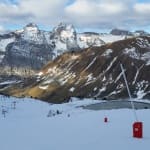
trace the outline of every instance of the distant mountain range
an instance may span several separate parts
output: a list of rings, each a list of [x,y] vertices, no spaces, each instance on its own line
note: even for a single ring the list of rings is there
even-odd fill
[[[23,29],[12,32],[6,34],[0,35],[0,64],[1,68],[7,67],[8,68],[0,73],[6,72],[10,72],[17,73],[21,72],[23,74],[29,70],[37,70],[39,69],[45,64],[49,61],[54,59],[59,55],[67,51],[75,51],[92,46],[100,46],[106,43],[102,39],[101,41],[99,34],[89,33],[77,34],[75,28],[70,24],[65,24],[61,23],[50,32],[40,30],[36,24],[31,23],[27,25],[23,28]]]
[[[121,73],[120,64],[123,64],[131,92],[132,97],[141,98],[146,98],[150,99],[150,38],[149,34],[143,31],[130,32],[118,29],[113,29],[110,34],[102,34],[91,32],[77,33],[73,25],[61,23],[50,32],[40,30],[36,24],[30,23],[21,30],[14,31],[6,34],[0,35],[0,94],[13,95],[19,97],[23,97],[25,96],[32,97],[46,101],[56,103],[66,102],[72,97],[91,97],[105,99],[114,99],[127,98],[128,96],[124,81]]]
[[[108,34],[103,34],[92,32],[77,33],[73,25],[69,24],[61,23],[57,26],[51,31],[44,31],[39,29],[37,25],[33,23],[30,23],[23,28],[24,29],[13,31],[15,32],[9,32],[5,34],[0,35],[0,64],[1,74],[20,74],[25,76],[33,74],[37,70],[44,66],[48,61],[53,60],[58,56],[65,52],[70,51],[78,51],[82,49],[94,46],[99,46],[126,38],[136,36],[144,36],[149,34],[144,31],[131,32],[123,30],[118,29],[114,29]]]
[[[119,35],[132,36],[149,36],[150,34],[149,33],[144,31],[145,30],[139,30],[132,32],[127,30],[117,29],[113,29],[110,33],[110,34],[115,35]]]

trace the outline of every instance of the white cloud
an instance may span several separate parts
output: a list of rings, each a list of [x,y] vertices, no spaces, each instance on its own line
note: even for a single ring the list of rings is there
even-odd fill
[[[4,31],[4,27],[2,26],[0,26],[0,31]]]
[[[150,13],[150,3],[139,3],[135,4],[134,8],[136,13],[140,14],[144,14],[142,15],[147,14],[149,15]]]
[[[76,26],[80,28],[89,28],[87,27],[96,28],[108,28],[119,27],[128,28],[132,26],[139,27],[145,27],[149,26],[150,22],[150,3],[138,3],[137,0],[75,0],[75,1],[69,0],[18,0],[17,4],[8,3],[4,3],[0,2],[0,22],[2,25],[9,24],[25,24],[29,22],[34,22],[42,25],[53,26],[57,24],[62,21],[72,23]],[[72,1],[72,3],[67,4],[69,3],[67,2]]]
[[[150,7],[149,3],[138,3],[137,0],[87,0],[77,0],[71,5],[66,7],[65,9],[67,17],[73,22],[79,26],[88,26],[100,28],[106,28],[121,27],[121,28],[142,27],[149,26],[150,22],[149,13],[150,15]]]
[[[8,4],[0,3],[0,22],[9,23],[13,22],[11,23],[13,23],[17,21],[18,19],[20,23],[21,22],[24,20],[24,19],[29,17],[30,15],[29,13],[25,13],[24,10],[21,10],[20,6],[19,6],[12,4]]]
[[[6,33],[6,31],[4,27],[0,25],[0,34]]]
[[[56,16],[57,18],[59,14],[60,15],[62,11],[67,0],[45,0],[42,2],[43,1],[31,0],[22,0],[20,4],[20,9],[21,7],[23,11],[27,13],[28,12],[29,12],[35,16],[37,18],[45,18],[47,17],[52,18],[50,17],[54,18]]]
[[[94,16],[114,15],[115,14],[119,15],[118,14],[123,12],[127,9],[122,3],[118,2],[112,3],[111,1],[111,3],[107,1],[101,2],[100,0],[99,2],[97,1],[91,0],[93,1],[85,0],[77,0],[75,3],[67,7],[66,10],[67,13],[73,15],[71,14],[83,16],[85,17]]]
[[[90,26],[97,26],[101,27],[101,25],[106,27],[113,26],[117,26],[119,23],[120,21],[122,24],[122,21],[126,15],[130,13],[129,7],[128,7],[130,2],[125,0],[126,1],[120,2],[119,0],[115,1],[117,0],[91,0],[93,1],[87,0],[76,0],[76,2],[69,6],[65,9],[67,17],[71,20],[78,25],[82,24],[82,26],[86,25],[87,24]]]
[[[41,1],[37,0],[20,0],[18,4],[6,3],[4,3],[0,2],[0,22],[9,23],[25,23],[31,21],[39,23],[50,23],[55,22],[65,17],[63,15],[63,10],[66,4],[67,0],[45,0]]]

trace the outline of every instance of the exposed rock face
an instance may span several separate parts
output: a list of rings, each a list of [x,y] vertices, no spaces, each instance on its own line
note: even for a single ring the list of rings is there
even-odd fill
[[[132,35],[132,33],[130,31],[118,29],[113,29],[110,33],[110,34],[115,35]]]
[[[143,30],[137,30],[133,32],[127,30],[117,29],[113,29],[110,33],[110,34],[120,36],[118,35],[123,36],[127,36],[125,37],[129,36],[133,36],[135,37],[138,36],[149,36],[150,34],[147,32]]]
[[[16,67],[28,67],[35,70],[39,69],[50,60],[51,60],[51,54],[50,47],[49,47],[44,44],[36,44],[30,43],[26,41],[19,40],[19,41],[14,42],[8,45],[6,49],[5,57],[3,59],[3,65],[13,66]]]
[[[14,74],[19,74],[21,75],[23,70],[37,70],[39,69],[50,60],[52,59],[52,49],[53,51],[52,45],[47,42],[46,36],[45,32],[39,30],[37,26],[37,25],[30,23],[21,30],[19,30],[3,35],[0,36],[0,65],[2,69],[1,70],[1,74],[6,73],[6,74],[10,74],[10,70]],[[20,68],[24,68],[25,69],[20,69]]]
[[[46,101],[57,103],[68,101],[70,97],[91,97],[109,99],[113,99],[128,98],[128,96],[124,80],[123,79],[120,67],[120,62],[124,66],[129,86],[133,97],[142,98],[146,98],[150,99],[150,77],[149,79],[150,71],[150,37],[139,37],[137,38],[132,38],[116,42],[99,47],[92,47],[84,50],[80,52],[66,53],[60,56],[52,62],[51,62],[40,71],[35,82],[29,86],[27,86],[21,94],[30,96],[45,100]],[[15,92],[14,95],[18,95]]]

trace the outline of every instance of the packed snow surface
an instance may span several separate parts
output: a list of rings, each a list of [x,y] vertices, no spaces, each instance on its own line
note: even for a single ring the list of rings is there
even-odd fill
[[[132,138],[132,125],[135,120],[133,113],[131,109],[102,110],[96,110],[98,111],[84,109],[80,106],[91,104],[98,103],[98,101],[87,99],[82,100],[82,101],[75,98],[72,98],[71,102],[62,104],[50,104],[42,102],[37,100],[25,99],[10,98],[2,96],[0,96],[0,111],[3,112],[3,110],[7,111],[4,118],[4,114],[0,113],[0,149],[3,150],[101,150],[149,150],[150,142],[150,121],[149,117],[150,111],[149,109],[137,110],[138,119],[143,122],[144,127],[143,134],[144,137],[142,139]],[[103,120],[107,115],[109,122],[105,124]]]

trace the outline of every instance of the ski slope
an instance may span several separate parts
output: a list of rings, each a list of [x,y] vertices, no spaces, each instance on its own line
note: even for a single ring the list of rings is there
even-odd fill
[[[150,109],[136,110],[139,120],[143,122],[144,127],[143,134],[144,137],[141,139],[137,139],[132,137],[132,125],[135,120],[132,110],[128,109],[104,110],[100,110],[96,111],[84,109],[80,106],[97,103],[97,101],[86,99],[81,101],[73,97],[73,101],[68,103],[62,104],[50,104],[43,102],[26,98],[24,99],[19,99],[11,97],[10,98],[6,97],[0,96],[0,150],[101,150],[149,150],[150,144],[150,118],[149,120]],[[108,123],[104,123],[104,116],[107,116],[109,121]],[[1,113],[4,108],[7,112],[5,116]],[[57,111],[59,112],[57,115]]]

